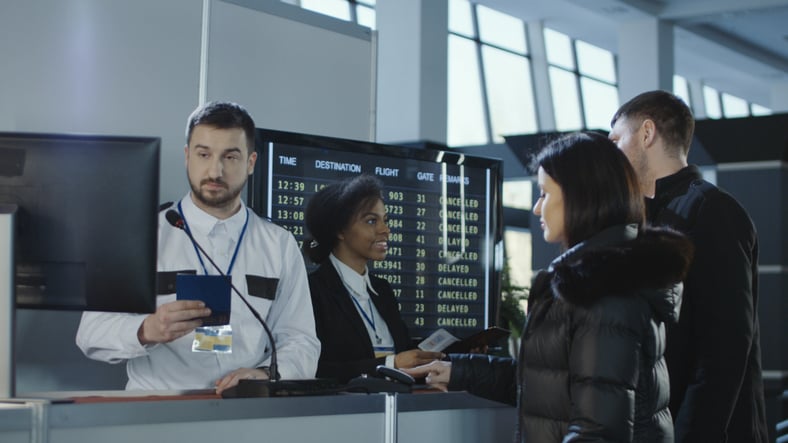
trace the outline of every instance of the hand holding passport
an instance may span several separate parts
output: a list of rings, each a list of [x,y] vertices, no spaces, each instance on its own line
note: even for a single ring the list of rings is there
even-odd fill
[[[202,300],[211,311],[211,315],[202,319],[202,326],[216,326],[229,324],[230,320],[231,296],[231,292],[230,277],[219,275],[195,275],[179,274],[176,278],[176,296],[178,300]]]
[[[482,349],[486,346],[489,346],[510,335],[510,331],[499,327],[493,326],[472,335],[464,339],[460,339],[454,336],[444,329],[439,329],[424,340],[417,346],[424,351],[433,351],[448,353],[467,353],[477,349]]]

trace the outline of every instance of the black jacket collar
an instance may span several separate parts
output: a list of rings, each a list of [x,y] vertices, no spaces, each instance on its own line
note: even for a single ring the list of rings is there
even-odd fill
[[[703,178],[701,173],[697,166],[693,165],[688,165],[672,175],[657,179],[655,183],[655,194],[654,198],[646,198],[647,219],[652,220],[655,212],[664,207],[675,197],[685,192],[691,182]]]
[[[669,229],[661,228],[645,228],[638,230],[636,225],[621,225],[608,228],[589,239],[568,250],[552,262],[548,271],[551,293],[575,305],[591,305],[601,298],[608,295],[627,296],[639,294],[647,299],[665,320],[677,315],[677,305],[680,292],[676,287],[685,277],[692,259],[692,244],[685,236]]]

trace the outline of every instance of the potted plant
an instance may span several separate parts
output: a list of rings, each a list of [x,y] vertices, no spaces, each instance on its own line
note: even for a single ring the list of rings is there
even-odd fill
[[[509,265],[506,262],[502,271],[501,294],[501,300],[499,313],[501,326],[511,331],[507,348],[502,350],[502,354],[510,356],[516,359],[519,349],[519,343],[525,320],[525,313],[529,288],[512,283]]]

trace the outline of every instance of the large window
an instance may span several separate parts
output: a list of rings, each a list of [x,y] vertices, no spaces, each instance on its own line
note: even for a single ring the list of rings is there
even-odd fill
[[[513,227],[506,227],[504,234],[505,256],[509,271],[510,283],[516,286],[523,287],[530,287],[531,279],[533,275],[532,245],[532,235],[530,230]]]
[[[728,93],[722,92],[708,85],[703,85],[703,91],[706,117],[715,119],[724,118],[734,118],[769,115],[773,112],[768,108],[748,101],[740,97]]]
[[[750,113],[749,105],[746,100],[730,94],[722,93],[721,98],[723,114],[726,118],[748,117]]]
[[[521,20],[480,5],[473,4],[465,0],[450,0],[449,6],[448,67],[448,106],[447,143],[451,146],[476,145],[490,143],[503,143],[503,135],[533,133],[538,130],[525,25]]]
[[[709,118],[714,119],[718,119],[722,117],[721,102],[720,104],[719,92],[715,89],[709,86],[703,85],[703,93],[706,115]]]
[[[503,203],[506,208],[504,212],[505,231],[504,235],[505,255],[507,264],[509,268],[509,276],[511,284],[522,287],[529,287],[532,274],[532,235],[527,223],[517,223],[516,220],[527,220],[532,209],[533,195],[532,197],[533,184],[531,179],[518,179],[516,180],[506,180],[503,185],[502,193]],[[516,213],[520,216],[506,217]]]
[[[538,129],[532,77],[525,23],[518,19],[466,0],[450,0],[449,8],[448,65],[448,110],[447,141],[449,146],[479,145],[504,142],[504,135],[513,134],[536,133]],[[505,217],[504,248],[512,284],[525,287],[530,286],[531,270],[531,234],[527,223],[530,212],[532,183],[527,179],[505,181],[503,192],[505,211],[515,211],[518,217]]]
[[[555,66],[550,66],[548,71],[550,81],[556,128],[559,131],[564,131],[577,130],[583,127],[579,89],[577,78],[573,73]]]
[[[544,28],[545,49],[549,66],[549,75],[556,127],[560,131],[567,131],[585,129],[609,129],[610,119],[619,106],[615,60],[611,52],[580,40],[573,40],[567,35],[548,28]]]
[[[770,115],[772,114],[772,110],[766,107],[753,103],[750,106],[751,111],[751,115],[756,116],[761,116]]]
[[[287,3],[293,4],[312,11],[337,18],[343,20],[354,22],[372,29],[376,29],[376,18],[374,6],[377,0],[281,0]]]
[[[689,88],[689,84],[685,78],[679,75],[673,75],[673,93],[680,98],[692,109],[692,106]]]
[[[487,144],[488,140],[487,122],[482,87],[481,73],[479,69],[479,55],[474,41],[455,35],[450,35],[448,45],[449,68],[448,83],[448,106],[447,117],[448,125],[447,142],[450,146]],[[462,70],[463,65],[468,68]]]

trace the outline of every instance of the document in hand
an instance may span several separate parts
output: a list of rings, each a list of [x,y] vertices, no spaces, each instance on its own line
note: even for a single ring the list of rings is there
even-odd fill
[[[177,300],[202,300],[211,311],[211,316],[202,318],[202,326],[215,326],[226,325],[230,323],[231,305],[231,282],[229,276],[219,275],[198,275],[178,274],[176,277],[176,296]]]
[[[418,346],[421,350],[449,353],[467,353],[475,349],[481,349],[485,346],[489,346],[510,335],[510,331],[499,327],[494,326],[476,333],[464,339],[460,339],[454,336],[444,329],[439,329],[421,342]]]

